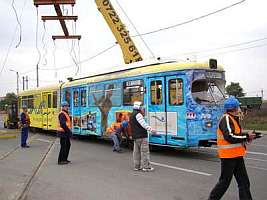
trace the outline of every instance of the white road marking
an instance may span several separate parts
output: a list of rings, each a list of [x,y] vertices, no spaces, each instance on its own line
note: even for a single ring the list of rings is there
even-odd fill
[[[213,175],[205,172],[204,172],[193,170],[188,169],[184,168],[183,168],[172,166],[165,164],[155,162],[151,162],[151,164],[158,166],[164,167],[168,168],[182,171],[186,172],[193,173],[206,176],[210,176]]]
[[[267,156],[267,153],[259,152],[247,151],[247,154],[262,155]],[[214,147],[210,147],[208,148],[213,149],[217,150],[218,149]]]
[[[267,162],[267,160],[262,159],[248,158],[246,157],[245,159],[258,161]]]
[[[266,147],[267,147],[267,145],[263,145],[255,144],[250,144],[253,146]]]
[[[247,152],[248,154],[261,155],[267,156],[267,153],[258,152],[248,151]]]
[[[38,138],[40,139],[35,139],[35,140],[48,143],[52,143],[52,141],[44,139],[42,139]]]
[[[261,170],[267,171],[267,169],[265,168],[258,167],[247,165],[247,167]]]

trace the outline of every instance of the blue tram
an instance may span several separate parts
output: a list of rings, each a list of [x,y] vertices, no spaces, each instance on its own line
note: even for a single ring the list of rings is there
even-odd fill
[[[217,61],[212,59],[208,63],[187,62],[183,63],[175,62],[166,62],[150,64],[142,64],[142,62],[127,65],[127,69],[123,69],[106,73],[93,75],[89,77],[73,80],[62,85],[61,92],[61,101],[65,101],[69,102],[70,107],[69,109],[73,124],[73,133],[79,135],[94,135],[102,137],[106,137],[106,130],[112,122],[120,120],[129,120],[129,116],[131,115],[133,102],[137,100],[142,101],[146,111],[146,117],[148,122],[153,128],[157,130],[157,134],[149,134],[149,140],[150,144],[158,145],[177,146],[185,148],[189,147],[206,146],[210,145],[210,141],[216,139],[216,125],[223,112],[223,106],[225,82],[225,74],[223,68],[217,65]],[[129,135],[131,134],[130,126],[128,127]]]

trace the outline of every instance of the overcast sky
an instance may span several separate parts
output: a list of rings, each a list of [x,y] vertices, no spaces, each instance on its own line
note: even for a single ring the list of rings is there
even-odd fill
[[[70,32],[75,31],[82,36],[82,39],[71,47],[71,41],[61,40],[52,41],[51,35],[63,35],[59,22],[46,21],[44,30],[41,15],[55,15],[54,7],[50,6],[40,6],[38,10],[39,14],[38,23],[38,39],[36,44],[37,12],[32,0],[15,0],[15,7],[20,19],[22,35],[20,45],[16,48],[19,41],[20,32],[12,6],[12,0],[0,0],[0,70],[4,67],[0,77],[0,96],[4,96],[8,92],[16,92],[16,73],[9,71],[12,69],[20,73],[20,89],[22,89],[22,76],[29,76],[29,88],[36,88],[36,65],[38,61],[37,45],[41,53],[40,70],[40,86],[52,84],[61,80],[65,81],[67,77],[74,76],[77,71],[77,67],[74,63],[71,56],[75,50],[78,61],[89,60],[82,63],[78,75],[83,76],[120,65],[124,63],[120,49],[118,45],[101,55],[93,59],[88,59],[114,44],[115,39],[97,8],[94,0],[76,0],[76,4],[73,9],[73,13],[79,17],[76,26],[71,23],[67,24]],[[206,61],[210,58],[216,58],[219,64],[223,65],[226,71],[227,85],[231,82],[239,82],[245,93],[249,96],[261,95],[261,90],[264,90],[264,98],[267,99],[267,75],[266,71],[267,63],[267,0],[247,0],[242,3],[223,11],[187,24],[153,34],[142,36],[156,57],[186,59],[187,57],[193,60]],[[137,35],[134,28],[118,5],[120,4],[140,33],[144,33],[184,22],[212,12],[242,0],[188,0],[184,1],[170,0],[111,0],[119,15],[132,35]],[[132,38],[145,60],[153,57],[139,37]],[[64,6],[65,14],[72,15],[71,6]],[[71,66],[67,68],[54,70],[65,66]]]

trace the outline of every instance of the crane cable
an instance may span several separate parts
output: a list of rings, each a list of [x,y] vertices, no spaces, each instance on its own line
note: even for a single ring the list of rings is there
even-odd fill
[[[242,3],[246,1],[247,0],[242,0],[240,1],[230,5],[214,11],[198,17],[188,20],[187,21],[176,24],[166,27],[158,29],[157,29],[153,31],[146,32],[139,35],[140,34],[136,35],[131,36],[133,37],[136,37],[148,35],[152,34],[166,30],[170,29],[183,25],[196,21],[209,16],[220,12],[235,6]]]
[[[124,14],[132,25],[135,30],[140,38],[148,50],[154,59],[155,57],[155,56],[153,52],[146,42],[145,41],[144,39],[134,24],[130,18],[127,14],[126,12],[117,0],[116,1],[116,2]]]

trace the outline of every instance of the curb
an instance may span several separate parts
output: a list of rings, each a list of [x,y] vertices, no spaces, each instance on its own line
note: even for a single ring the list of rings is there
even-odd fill
[[[0,135],[0,139],[10,139],[18,137],[15,135]]]

